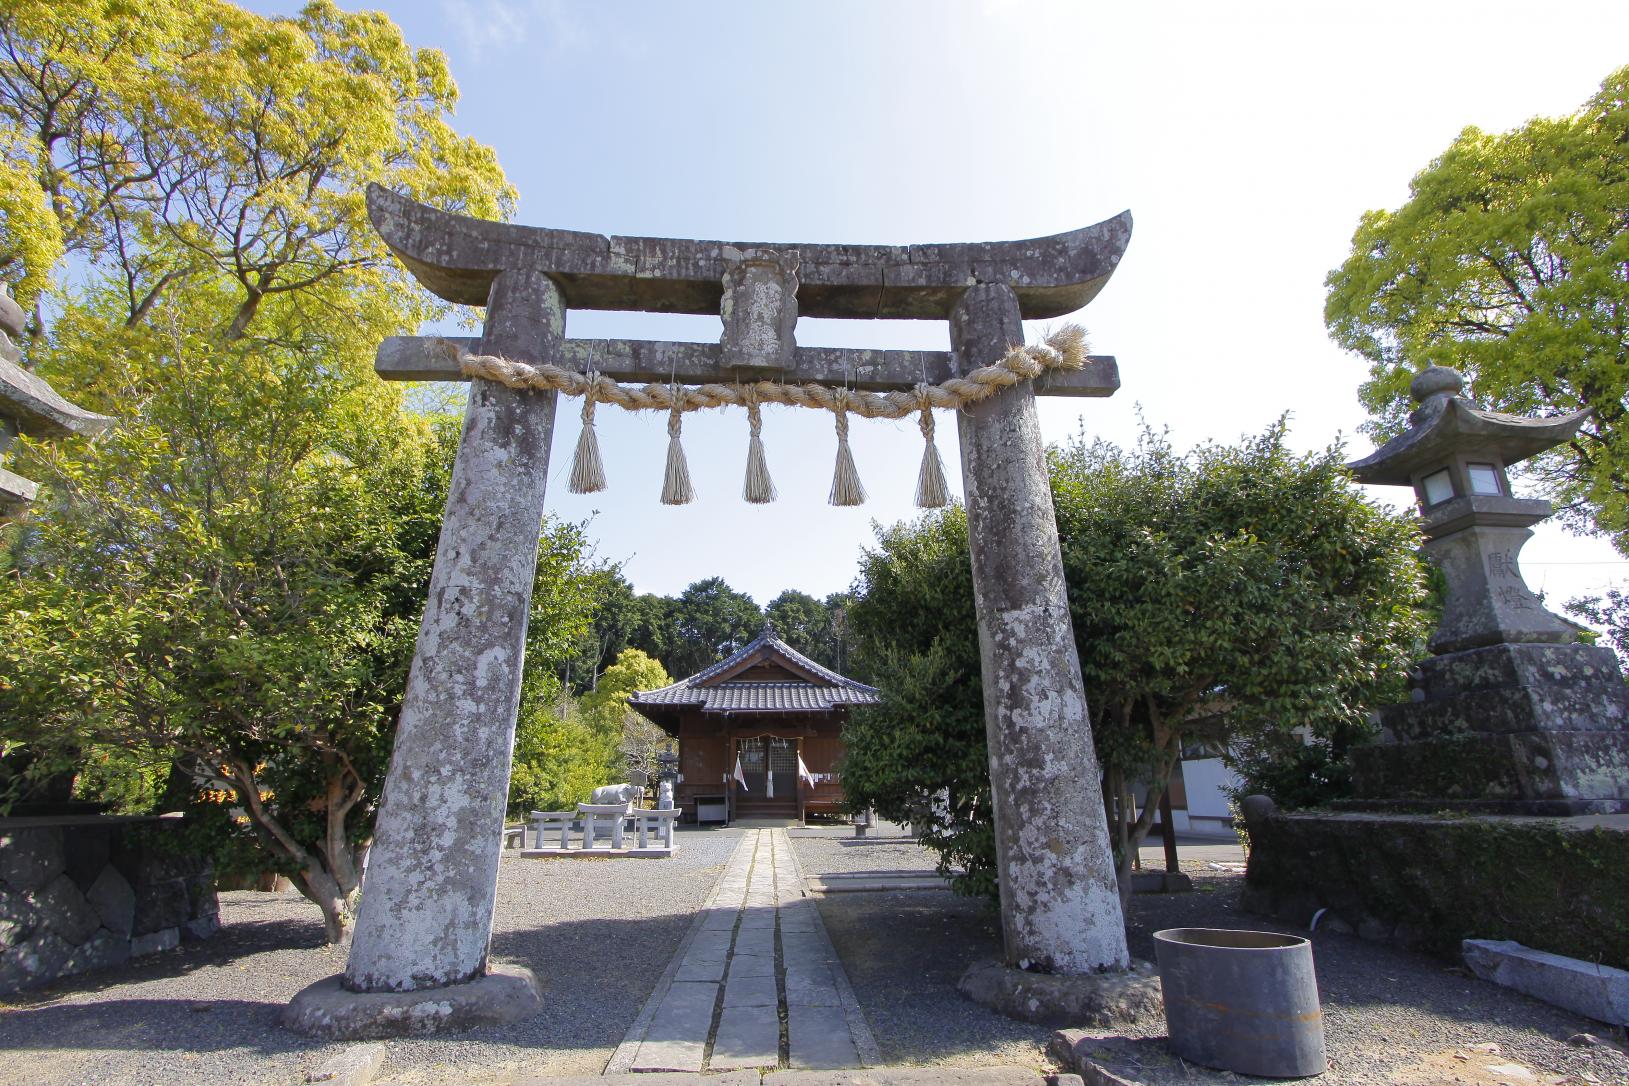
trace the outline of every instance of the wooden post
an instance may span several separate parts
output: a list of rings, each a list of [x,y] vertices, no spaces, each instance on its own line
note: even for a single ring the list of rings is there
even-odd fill
[[[1180,871],[1172,809],[1170,798],[1169,781],[1160,799],[1159,809],[1162,831],[1162,838],[1164,849],[1165,869],[1168,873]]]
[[[1142,871],[1139,841],[1133,840],[1131,831],[1135,826],[1140,814],[1136,800],[1135,785],[1126,779],[1123,784],[1122,805],[1124,820],[1118,831],[1120,839],[1126,842],[1125,848],[1130,851],[1133,871]]]
[[[795,751],[798,762],[796,774],[797,804],[797,818],[800,826],[806,825],[806,808],[805,783],[802,774],[802,768],[804,764],[802,757],[802,737],[794,738]]]
[[[527,628],[542,523],[556,396],[476,381],[470,393],[427,602],[406,690],[344,983],[352,991],[407,991],[456,984],[485,974]],[[545,275],[506,270],[491,286],[482,350],[535,364],[554,360],[564,332],[564,309],[559,291]]]
[[[959,429],[980,645],[1006,963],[1024,962],[1047,973],[1078,974],[1126,970],[1130,964],[1078,657],[1070,619],[1054,512],[1032,386],[1026,381],[959,413]],[[966,373],[1025,341],[1017,295],[1005,283],[969,287],[951,313],[951,333],[958,372]]]

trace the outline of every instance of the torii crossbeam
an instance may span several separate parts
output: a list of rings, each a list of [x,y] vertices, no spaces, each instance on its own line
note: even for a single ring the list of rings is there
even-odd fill
[[[517,226],[440,212],[372,185],[367,203],[378,233],[421,283],[447,301],[487,306],[483,336],[457,346],[532,364],[597,371],[617,381],[705,383],[764,379],[839,383],[874,391],[908,389],[990,364],[1024,339],[1021,321],[1070,314],[1095,298],[1117,266],[1132,232],[1129,212],[1082,230],[1027,241],[907,246],[761,244],[622,237]],[[476,380],[471,389],[428,599],[406,691],[346,973],[300,993],[284,1018],[290,1027],[331,1037],[461,1027],[535,1012],[538,988],[527,970],[491,968],[488,951],[529,605],[543,513],[556,395]],[[1054,371],[957,412],[980,636],[1006,958],[1065,975],[1124,971],[1129,963],[1078,658],[1073,637],[1034,395],[1108,396],[1120,385],[1114,358],[1094,356],[1081,371]],[[794,330],[799,316],[949,320],[951,352],[798,348]],[[721,314],[725,330],[720,344],[564,339],[567,308]],[[388,380],[460,380],[457,362],[440,342],[397,336],[380,345],[376,368]]]

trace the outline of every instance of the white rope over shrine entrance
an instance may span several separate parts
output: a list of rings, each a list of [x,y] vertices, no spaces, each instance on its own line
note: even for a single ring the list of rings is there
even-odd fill
[[[915,504],[924,508],[941,507],[949,501],[943,466],[934,441],[933,409],[959,409],[1052,369],[1079,370],[1086,364],[1088,347],[1083,327],[1068,323],[1047,336],[1041,344],[1011,347],[999,361],[938,384],[919,383],[913,390],[879,393],[812,383],[790,384],[766,380],[736,383],[626,385],[592,372],[586,374],[553,365],[533,365],[496,356],[466,354],[448,340],[441,343],[458,361],[461,374],[524,390],[549,390],[584,398],[583,423],[568,487],[575,494],[603,491],[607,485],[594,427],[594,406],[601,401],[632,411],[668,411],[669,448],[661,502],[672,505],[689,504],[695,495],[680,438],[684,412],[737,405],[747,408],[750,436],[743,499],[756,505],[776,500],[763,447],[760,405],[766,403],[830,410],[836,415],[837,457],[829,504],[855,507],[866,500],[848,443],[848,414],[898,420],[917,412],[926,446],[918,480]]]

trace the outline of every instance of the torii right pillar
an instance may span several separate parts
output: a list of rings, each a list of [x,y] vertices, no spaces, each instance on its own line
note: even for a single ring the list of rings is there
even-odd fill
[[[1109,842],[1080,663],[1074,637],[1034,389],[1027,381],[959,412],[959,431],[980,647],[1005,962],[975,965],[962,980],[963,992],[1012,1016],[1073,1024],[1130,1018],[1158,1009],[1158,987],[1129,958],[1115,868]],[[1007,284],[979,284],[968,289],[951,312],[952,345],[958,371],[964,374],[1024,341],[1019,299]]]

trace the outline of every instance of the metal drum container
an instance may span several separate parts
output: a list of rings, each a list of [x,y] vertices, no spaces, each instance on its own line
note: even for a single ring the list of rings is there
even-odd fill
[[[1321,1074],[1326,1068],[1321,1013],[1310,941],[1304,938],[1268,932],[1197,928],[1176,928],[1154,932],[1171,1051],[1194,1063],[1240,1073],[1276,1077],[1301,1077]]]

